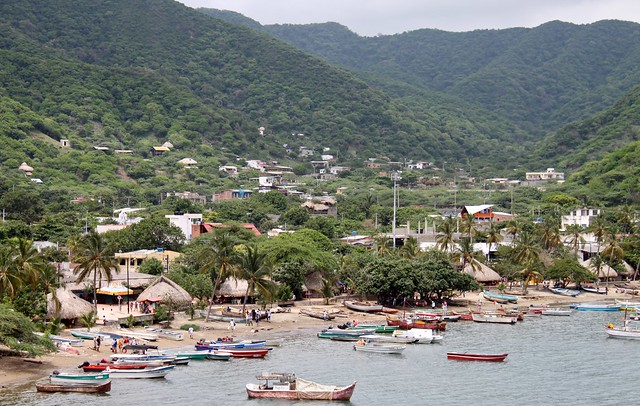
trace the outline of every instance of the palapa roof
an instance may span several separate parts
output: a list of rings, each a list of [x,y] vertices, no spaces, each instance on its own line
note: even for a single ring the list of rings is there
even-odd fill
[[[26,162],[22,162],[18,169],[21,170],[29,172],[31,172],[33,171],[33,167],[29,166]]]
[[[48,317],[56,317],[67,320],[71,319],[75,319],[94,310],[94,307],[88,302],[82,299],[63,287],[61,287],[55,291],[59,306],[56,306],[56,304],[51,293],[47,294],[47,301]]]
[[[303,286],[303,290],[314,291],[318,292],[322,291],[323,285],[323,281],[322,272],[316,271],[307,275],[305,282]]]
[[[605,263],[603,262],[600,267],[600,271],[598,273],[598,278],[614,278],[618,277],[617,271]],[[588,260],[581,262],[581,265],[585,267],[594,273],[596,273],[597,268],[595,264],[594,264],[592,260],[594,258],[589,258]]]
[[[227,297],[244,297],[248,286],[248,281],[235,278],[229,278],[221,284],[217,292],[218,295],[223,295]]]
[[[153,299],[160,299],[160,301],[172,301],[177,305],[191,304],[192,298],[188,292],[173,281],[164,276],[160,276],[155,280],[138,296],[137,301],[143,301]]]
[[[183,165],[193,165],[197,164],[197,161],[191,158],[184,158],[180,160],[177,162]]]
[[[498,273],[486,265],[474,259],[473,264],[469,263],[466,264],[463,270],[466,274],[471,275],[478,282],[485,282],[500,281],[501,277]]]

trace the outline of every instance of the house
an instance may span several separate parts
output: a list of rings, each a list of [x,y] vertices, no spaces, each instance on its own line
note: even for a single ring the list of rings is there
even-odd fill
[[[203,234],[213,232],[217,228],[227,228],[230,226],[222,223],[207,223],[192,224],[191,238],[195,238]],[[254,224],[250,223],[244,223],[239,225],[245,229],[249,230],[257,237],[261,235],[260,231],[257,228]]]
[[[561,216],[561,229],[565,230],[567,226],[577,225],[583,228],[586,228],[590,226],[592,221],[600,214],[600,210],[596,209],[582,208],[571,211],[569,215]]]
[[[259,172],[264,172],[265,170],[265,166],[266,166],[265,162],[258,160],[247,160],[246,163],[247,167],[251,169],[255,169],[261,171]]]
[[[225,166],[220,166],[219,169],[220,172],[224,172],[230,175],[231,176],[236,176],[238,172],[238,168],[236,166],[230,165],[223,165]]]
[[[192,226],[202,223],[202,214],[186,214],[179,212],[177,212],[172,215],[165,215],[165,218],[169,219],[170,224],[180,228],[185,236],[185,242],[192,239]]]
[[[207,201],[207,197],[193,192],[186,191],[184,192],[179,192],[167,193],[167,197],[174,196],[178,198],[188,200],[194,203],[201,204],[206,204]]]
[[[104,146],[93,146],[94,150],[103,151],[108,151],[109,149],[108,147]]]
[[[70,141],[67,139],[60,139],[60,146],[63,148],[70,148],[71,146]]]
[[[326,216],[337,217],[337,211],[336,200],[326,197],[324,198],[309,200],[303,203],[300,207],[306,208],[311,216]]]
[[[525,177],[526,181],[564,181],[565,174],[562,172],[555,172],[555,168],[547,168],[545,172],[526,172]]]
[[[493,205],[479,205],[477,206],[464,206],[460,214],[462,218],[464,218],[469,215],[474,215],[475,221],[480,222],[487,222],[494,219],[494,214],[492,209]]]
[[[326,161],[335,161],[334,155],[328,154],[322,154],[321,156],[321,160]]]
[[[164,264],[167,270],[169,270],[170,264],[181,255],[179,252],[164,250],[161,247],[156,249],[145,249],[128,252],[116,252],[114,255],[117,261],[120,275],[124,272],[137,271],[144,261],[153,258],[157,259]]]
[[[197,169],[197,161],[191,158],[187,157],[180,160],[177,162],[180,164],[186,169],[190,169],[192,168]]]
[[[423,161],[419,161],[419,162],[408,164],[407,167],[409,169],[424,170],[429,168],[433,166],[432,162]]]
[[[254,191],[242,189],[230,189],[219,193],[213,194],[212,199],[214,202],[218,201],[222,201],[234,199],[249,199]]]
[[[164,146],[153,146],[151,152],[153,156],[157,156],[171,150],[168,147]]]
[[[25,162],[22,162],[18,169],[23,171],[25,176],[31,176],[34,169]]]
[[[513,214],[504,212],[500,212],[494,211],[493,214],[493,220],[495,223],[509,221],[513,220],[514,216]]]
[[[337,175],[342,172],[349,172],[351,169],[351,167],[343,166],[333,166],[329,168],[329,172],[333,174]]]
[[[301,157],[305,157],[314,155],[314,150],[303,146],[302,145],[299,149],[299,156]]]

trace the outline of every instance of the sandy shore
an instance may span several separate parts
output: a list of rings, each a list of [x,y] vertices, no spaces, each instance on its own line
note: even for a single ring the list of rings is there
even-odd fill
[[[385,316],[381,314],[368,314],[351,311],[342,305],[342,299],[325,306],[321,299],[299,301],[288,312],[274,313],[270,322],[262,321],[259,325],[247,326],[239,323],[234,331],[230,331],[227,322],[213,322],[205,323],[202,319],[191,320],[182,313],[178,313],[171,323],[171,328],[177,330],[184,324],[195,324],[200,326],[201,330],[194,333],[194,338],[190,339],[187,332],[183,341],[175,341],[161,338],[156,342],[150,343],[158,346],[160,350],[181,348],[190,350],[200,338],[210,340],[225,336],[231,336],[238,340],[247,339],[273,339],[286,337],[297,330],[306,329],[319,331],[331,325],[341,324],[355,319],[361,324],[386,324]],[[76,347],[80,354],[72,354],[65,352],[59,352],[45,356],[27,359],[18,357],[0,357],[0,392],[46,377],[55,369],[66,371],[78,371],[77,366],[86,361],[96,361],[111,355],[108,343],[103,344],[100,352],[93,350],[93,342],[87,339],[82,347]],[[618,292],[612,287],[607,295],[584,293],[576,298],[560,296],[532,287],[526,296],[522,296],[517,305],[518,309],[524,309],[532,305],[566,306],[576,302],[603,302],[616,300],[638,302],[640,298]],[[456,299],[457,306],[449,303],[448,311],[464,311],[471,307],[475,307],[476,302],[481,298],[480,293],[475,292]],[[337,316],[335,320],[328,322],[300,314],[303,309],[321,311],[325,310]],[[103,306],[101,310],[113,316],[118,310]],[[484,300],[483,310],[493,309],[494,305]],[[97,325],[91,331],[99,331],[103,326]],[[71,337],[70,332],[66,331],[60,334]],[[134,329],[140,331],[145,329]],[[517,294],[521,292],[511,292]]]

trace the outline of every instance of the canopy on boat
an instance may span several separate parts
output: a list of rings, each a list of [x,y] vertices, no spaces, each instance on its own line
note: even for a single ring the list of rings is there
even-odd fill
[[[96,293],[99,294],[115,296],[130,295],[134,293],[133,290],[129,289],[123,285],[119,282],[112,282],[107,286],[103,287],[97,290]]]

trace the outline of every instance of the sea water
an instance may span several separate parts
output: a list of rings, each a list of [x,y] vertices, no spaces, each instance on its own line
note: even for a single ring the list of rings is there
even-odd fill
[[[9,393],[2,393],[0,404],[5,405],[239,405],[309,405],[309,401],[252,400],[247,398],[244,384],[255,382],[255,376],[267,372],[292,372],[303,378],[326,384],[345,385],[358,381],[350,404],[357,405],[604,405],[638,404],[638,395],[636,391],[640,360],[640,341],[607,338],[605,326],[611,322],[618,324],[624,315],[619,312],[575,312],[569,317],[532,317],[513,325],[483,324],[463,321],[448,324],[442,344],[409,345],[401,355],[364,353],[353,351],[353,343],[317,339],[315,330],[295,330],[288,333],[281,347],[275,347],[265,359],[233,359],[229,361],[191,361],[189,366],[178,367],[164,379],[113,380],[111,392],[103,395],[83,394],[44,394],[36,392],[32,382]],[[445,356],[448,351],[510,354],[504,363],[451,361]],[[326,404],[321,400],[312,404]]]

